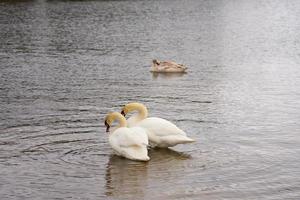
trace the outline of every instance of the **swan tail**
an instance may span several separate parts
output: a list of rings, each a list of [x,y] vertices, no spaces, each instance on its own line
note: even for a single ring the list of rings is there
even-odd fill
[[[166,136],[162,138],[161,139],[161,143],[157,146],[160,147],[170,147],[174,146],[178,144],[183,144],[195,142],[195,140],[183,135],[174,135],[170,136]]]
[[[195,140],[186,136],[183,136],[179,138],[179,141],[183,142],[182,143],[182,144],[186,143],[190,143],[195,142]]]
[[[126,157],[132,160],[145,161],[146,161],[150,160],[150,156],[149,158],[148,153],[147,146],[139,146],[136,145],[129,147],[126,149],[126,153],[125,157]]]

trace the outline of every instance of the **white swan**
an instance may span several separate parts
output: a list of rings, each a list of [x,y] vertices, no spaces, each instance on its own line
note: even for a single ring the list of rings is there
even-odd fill
[[[155,59],[152,62],[151,70],[149,71],[154,72],[178,72],[185,72],[187,68],[187,67],[181,64],[178,64],[174,62],[170,61],[159,61]]]
[[[106,132],[110,132],[109,135],[109,142],[111,146],[117,155],[125,157],[132,160],[146,161],[150,160],[147,149],[148,143],[148,137],[144,129],[138,127],[126,128],[127,124],[126,120],[124,116],[117,112],[113,112],[108,114],[105,119],[105,126],[107,127]],[[109,131],[110,127],[115,120],[119,120],[119,126],[111,132]]]
[[[175,146],[174,145],[194,142],[194,140],[186,136],[186,133],[171,122],[161,118],[151,117],[147,118],[148,113],[147,109],[143,104],[139,103],[129,103],[123,107],[121,112],[125,117],[127,113],[137,110],[139,112],[128,119],[127,122],[128,127],[141,127],[145,129],[152,147],[156,147],[155,146],[163,148]]]

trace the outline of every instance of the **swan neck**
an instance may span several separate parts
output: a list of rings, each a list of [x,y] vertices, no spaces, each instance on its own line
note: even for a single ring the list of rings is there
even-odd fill
[[[137,108],[137,109],[139,113],[139,117],[140,119],[144,119],[147,118],[148,115],[148,111],[146,107],[142,105],[139,105]]]
[[[126,118],[122,116],[123,117],[119,116],[118,120],[119,122],[119,126],[117,127],[126,127],[127,125]]]
[[[119,124],[118,128],[119,127],[126,127],[127,123],[126,124],[126,119],[125,118],[123,119],[124,118],[120,119]]]
[[[112,114],[113,116],[113,121],[116,120],[120,123],[119,124],[117,127],[119,128],[122,127],[126,127],[127,125],[126,118],[122,115],[119,113],[116,112]]]

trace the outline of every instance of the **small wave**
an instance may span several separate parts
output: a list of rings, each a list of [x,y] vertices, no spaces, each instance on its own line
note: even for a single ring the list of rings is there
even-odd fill
[[[195,100],[190,101],[193,103],[207,103],[208,104],[213,102],[211,101],[207,101]]]

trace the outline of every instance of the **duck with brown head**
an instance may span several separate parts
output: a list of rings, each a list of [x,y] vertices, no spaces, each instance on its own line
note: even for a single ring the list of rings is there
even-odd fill
[[[159,61],[155,59],[153,60],[152,61],[151,70],[150,70],[151,72],[162,73],[182,73],[186,72],[187,68],[185,65],[176,63],[171,61]]]

